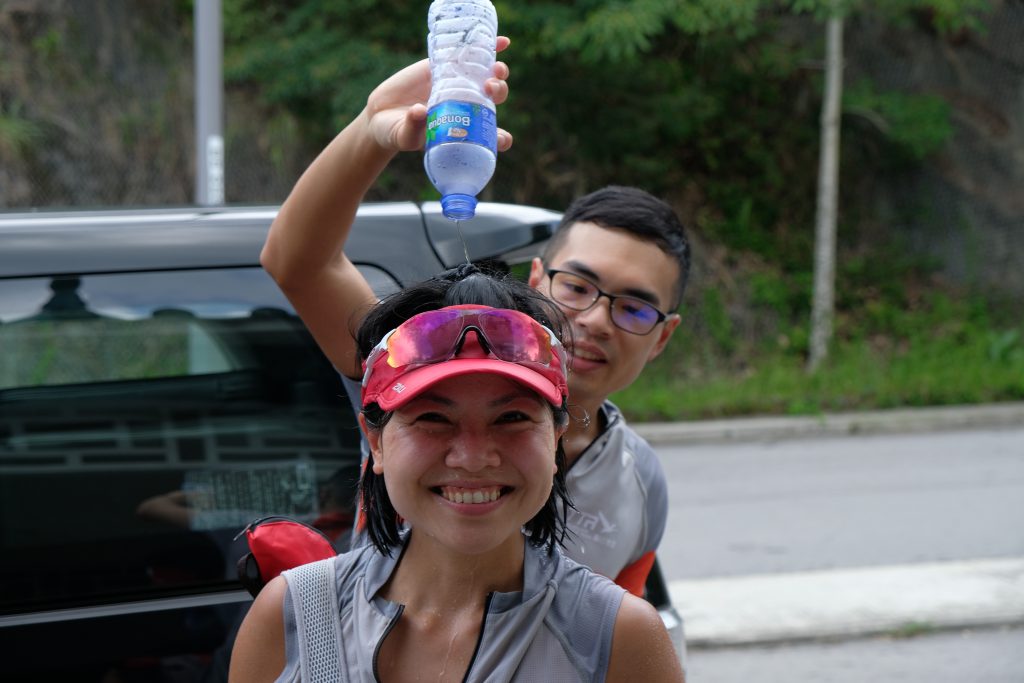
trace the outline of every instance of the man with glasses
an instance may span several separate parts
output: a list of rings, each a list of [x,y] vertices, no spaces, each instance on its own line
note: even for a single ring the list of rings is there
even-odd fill
[[[570,353],[569,403],[583,412],[584,419],[573,420],[563,440],[569,465],[567,485],[576,510],[570,510],[567,554],[640,596],[664,531],[667,517],[667,486],[659,461],[650,446],[629,427],[608,396],[630,385],[649,361],[662,352],[681,320],[677,313],[689,270],[689,246],[683,227],[671,206],[638,188],[611,186],[581,197],[570,205],[541,257],[533,260],[528,282],[558,303],[572,323],[573,337],[564,341]]]

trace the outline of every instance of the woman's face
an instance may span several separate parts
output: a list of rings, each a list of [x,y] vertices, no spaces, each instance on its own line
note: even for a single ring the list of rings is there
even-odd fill
[[[417,530],[433,537],[453,551],[469,555],[487,552],[515,534],[544,506],[552,489],[557,441],[564,429],[555,426],[550,406],[540,396],[516,382],[491,374],[470,374],[441,381],[399,409],[381,431],[368,431],[375,472],[383,475],[389,496],[397,512]]]

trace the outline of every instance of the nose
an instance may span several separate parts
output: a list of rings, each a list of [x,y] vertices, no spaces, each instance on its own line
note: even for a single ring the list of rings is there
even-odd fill
[[[462,428],[452,439],[445,457],[445,465],[453,469],[459,469],[473,473],[482,471],[490,467],[496,467],[500,465],[501,459],[496,447],[485,430],[472,428]]]
[[[589,309],[576,313],[574,319],[577,325],[588,332],[592,337],[608,337],[611,333],[613,325],[611,318],[611,301],[603,292]]]

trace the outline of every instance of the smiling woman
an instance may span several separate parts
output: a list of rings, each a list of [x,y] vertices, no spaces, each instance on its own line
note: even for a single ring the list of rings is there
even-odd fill
[[[356,335],[364,362],[360,420],[372,453],[361,483],[363,519],[372,543],[342,555],[287,572],[261,591],[239,633],[232,661],[233,680],[364,680],[405,681],[423,677],[439,681],[632,680],[637,670],[655,672],[643,680],[681,680],[679,664],[659,616],[649,604],[562,555],[557,546],[566,531],[565,463],[560,440],[569,422],[565,352],[554,330],[564,329],[557,307],[523,282],[491,276],[467,265],[387,298],[372,309]]]

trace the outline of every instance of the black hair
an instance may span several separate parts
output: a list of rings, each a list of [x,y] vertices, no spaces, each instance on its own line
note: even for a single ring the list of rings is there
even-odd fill
[[[558,227],[546,246],[542,257],[546,264],[560,248],[573,225],[583,222],[589,222],[607,229],[623,231],[641,239],[651,241],[675,260],[679,269],[679,276],[675,284],[673,310],[679,306],[690,273],[690,246],[682,223],[673,208],[666,202],[639,188],[624,186],[608,186],[574,200],[564,213]]]
[[[384,299],[367,314],[355,335],[361,356],[364,360],[385,334],[416,314],[453,305],[474,304],[517,310],[530,316],[553,331],[561,340],[569,328],[561,311],[545,297],[524,282],[496,272],[486,272],[471,264],[465,264],[419,284],[407,288]],[[390,556],[391,549],[400,545],[399,517],[388,495],[383,478],[368,465],[364,469],[360,481],[360,496],[369,539],[380,552]],[[565,537],[568,510],[572,505],[565,482],[566,460],[562,442],[559,438],[555,456],[557,469],[554,476],[552,490],[544,506],[525,526],[530,542],[551,552]],[[375,403],[362,408],[369,429],[382,430],[393,414],[382,409]],[[555,425],[564,426],[569,422],[568,406],[564,403],[561,407],[552,407]]]
[[[527,284],[509,275],[490,270],[485,271],[476,265],[467,263],[388,296],[366,314],[354,335],[361,356],[364,360],[383,336],[416,314],[455,305],[474,304],[520,311],[530,316],[553,331],[564,342],[566,332],[570,329],[561,310],[545,296]]]

